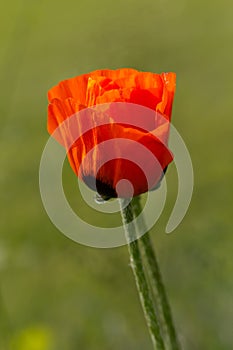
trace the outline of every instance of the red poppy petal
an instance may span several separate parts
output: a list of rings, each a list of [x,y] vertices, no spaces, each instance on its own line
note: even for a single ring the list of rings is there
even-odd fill
[[[63,81],[48,92],[50,103],[48,110],[48,130],[52,135],[58,126],[62,126],[53,136],[67,148],[69,160],[72,168],[76,174],[81,176],[85,182],[92,186],[95,181],[113,196],[116,190],[116,186],[121,179],[127,179],[134,185],[134,195],[142,193],[155,186],[160,179],[162,171],[172,160],[172,155],[166,146],[169,133],[169,123],[171,116],[172,106],[175,90],[175,73],[167,73],[157,74],[146,72],[139,72],[133,69],[122,68],[117,70],[99,70],[77,77]],[[158,161],[158,165],[149,162],[142,152],[136,153],[137,158],[149,169],[150,179],[149,184],[142,168],[130,160],[135,156],[135,142],[142,145],[153,154]],[[102,165],[105,155],[96,149],[88,159],[87,155],[96,145],[101,144],[105,141],[120,138],[126,140],[127,147],[116,146],[110,147],[105,151],[113,158]],[[128,106],[123,108],[126,124],[122,123],[123,117],[119,118],[119,109],[114,110],[114,102],[125,102],[143,106],[149,108],[141,114],[140,111],[132,113],[132,122],[130,127],[129,124]],[[109,103],[109,113],[103,113],[99,110],[90,114],[87,107]],[[82,110],[87,111],[87,118],[82,118],[76,113]],[[123,158],[126,149],[130,159]],[[96,126],[100,123],[106,122],[106,125]],[[75,113],[76,119],[69,119]],[[82,163],[82,173],[78,174]],[[138,123],[138,118],[142,120],[142,123]],[[142,126],[135,128],[134,124]],[[68,123],[63,124],[66,119]],[[117,119],[120,124],[116,124]]]
[[[85,108],[74,100],[69,98],[61,102],[59,99],[53,99],[53,102],[48,105],[48,117],[47,128],[49,133],[60,143],[65,147],[69,144],[74,137],[72,134],[74,130],[71,126],[70,128],[68,123],[63,123],[66,119]],[[77,129],[79,126],[77,122]],[[71,124],[74,125],[74,123]]]
[[[87,87],[88,79],[89,76],[85,74],[77,77],[62,81],[56,86],[55,86],[49,90],[48,95],[49,102],[50,102],[54,99],[66,100],[67,98],[71,98],[76,99],[79,103],[84,105],[86,100],[86,91]]]
[[[102,95],[107,91],[115,89],[119,89],[119,86],[113,81],[109,78],[99,76],[94,78],[90,77],[88,79],[87,89],[86,96],[86,106],[94,106],[96,103],[97,97],[101,96]]]
[[[91,73],[90,74],[91,77],[98,76],[104,76],[113,80],[122,79],[120,78],[128,77],[132,75],[135,75],[139,72],[135,69],[129,68],[121,68],[119,69],[113,70],[107,69],[101,70],[97,70]]]
[[[162,73],[161,75],[162,77],[164,86],[163,91],[162,101],[158,104],[157,109],[157,111],[167,116],[169,120],[171,119],[172,105],[173,102],[176,85],[176,74],[174,73]]]
[[[136,76],[135,83],[136,81],[136,87],[140,88],[141,89],[149,89],[153,88],[154,89],[158,89],[161,93],[163,89],[163,82],[160,74],[156,74],[148,72],[139,72]]]
[[[109,78],[113,80],[119,79],[126,76],[126,77],[132,74],[136,74],[138,72],[133,69],[121,68],[123,69],[112,70],[106,69],[102,70],[98,70],[72,78],[65,80],[61,81],[57,86],[55,86],[49,90],[48,95],[49,102],[56,98],[62,99],[66,99],[70,97],[78,100],[80,104],[85,104],[86,96],[86,92],[89,78],[97,79],[98,77],[102,77]]]
[[[155,186],[161,177],[162,171],[173,159],[171,154],[167,147],[163,144],[151,134],[146,134],[141,131],[130,128],[117,124],[106,125],[93,129],[82,135],[82,139],[76,141],[69,151],[69,160],[74,171],[78,175],[86,182],[96,178],[104,184],[108,185],[115,190],[118,182],[122,179],[128,179],[133,185],[135,189],[135,194],[142,193]],[[147,165],[147,173],[150,179],[150,186],[148,189],[147,179],[145,173],[143,176],[143,170],[137,164],[132,165],[135,154],[135,143],[131,141],[139,143],[147,148],[155,156],[159,163],[157,165],[153,163]],[[93,145],[98,145],[105,141],[123,137],[125,141],[123,149],[117,142],[113,143],[113,147],[107,147],[103,153],[97,149],[90,156],[86,158],[87,153],[93,150]],[[141,155],[137,153],[137,161],[147,163],[147,152],[144,151]],[[121,155],[125,153],[125,147],[127,150],[127,160],[121,159]],[[100,165],[105,162],[106,157],[112,159],[101,166]],[[82,171],[79,175],[79,168],[82,162]],[[128,146],[125,145],[129,139]]]

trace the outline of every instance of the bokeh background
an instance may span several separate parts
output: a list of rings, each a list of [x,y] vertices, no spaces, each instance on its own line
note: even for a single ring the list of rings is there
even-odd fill
[[[101,68],[131,67],[145,71],[175,71],[177,75],[177,89],[173,112],[173,123],[182,135],[191,154],[195,175],[194,194],[188,213],[180,226],[170,235],[165,235],[165,228],[177,194],[177,175],[173,164],[167,173],[168,193],[165,210],[151,233],[157,251],[183,350],[230,350],[233,346],[232,326],[233,322],[232,204],[233,176],[232,155],[233,100],[232,96],[233,68],[233,2],[229,0],[216,1],[184,0],[124,0],[48,1],[15,0],[1,3],[0,39],[1,113],[1,162],[0,179],[1,183],[0,258],[0,350],[120,350],[139,350],[152,348],[130,268],[127,248],[95,249],[77,244],[60,233],[49,220],[41,203],[38,181],[38,171],[41,154],[48,136],[46,129],[47,90],[60,80]],[[103,216],[83,206],[76,190],[76,181],[66,161],[64,168],[64,188],[73,208],[89,221],[94,220],[101,225]],[[106,225],[119,221],[119,216],[104,215]]]

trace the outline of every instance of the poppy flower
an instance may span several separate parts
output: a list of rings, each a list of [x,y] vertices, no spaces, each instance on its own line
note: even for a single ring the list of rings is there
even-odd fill
[[[167,146],[173,99],[174,98],[176,73],[164,73],[158,74],[123,68],[115,70],[99,70],[60,82],[60,83],[48,91],[49,104],[48,109],[48,132],[66,148],[70,165],[77,176],[81,179],[92,189],[97,191],[104,199],[120,197],[136,196],[156,187],[173,157]],[[126,180],[131,183],[131,190],[126,186],[116,187],[122,180]],[[156,161],[152,161],[151,155]],[[105,142],[106,148],[102,147]]]

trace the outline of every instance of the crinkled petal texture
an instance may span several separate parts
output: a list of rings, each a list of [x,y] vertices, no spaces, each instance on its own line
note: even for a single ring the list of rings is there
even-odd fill
[[[172,107],[175,90],[176,73],[167,73],[157,74],[146,72],[142,72],[132,69],[120,69],[116,70],[99,70],[63,81],[49,91],[48,122],[48,130],[67,150],[69,161],[74,172],[91,188],[104,197],[127,197],[132,195],[136,196],[149,190],[157,185],[162,175],[164,170],[173,158],[167,146]],[[123,179],[129,181],[133,186],[119,185]]]

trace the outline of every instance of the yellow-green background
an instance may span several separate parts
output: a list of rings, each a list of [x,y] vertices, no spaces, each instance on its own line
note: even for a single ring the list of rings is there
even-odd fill
[[[0,179],[1,183],[0,258],[0,350],[131,350],[152,349],[130,268],[126,247],[104,250],[85,247],[73,242],[61,234],[52,224],[46,214],[41,202],[38,183],[38,170],[41,153],[48,137],[46,127],[47,90],[60,80],[101,68],[133,67],[145,71],[175,71],[177,75],[177,89],[173,112],[173,122],[185,140],[193,161],[195,180],[193,199],[185,219],[172,235],[165,235],[165,226],[175,200],[177,188],[177,177],[174,165],[170,167],[167,177],[169,191],[165,211],[152,231],[153,240],[156,247],[181,341],[185,350],[229,350],[233,347],[232,324],[233,267],[232,260],[232,192],[233,120],[233,4],[231,0],[213,1],[175,0],[61,1],[12,0],[1,3],[0,39],[1,113],[1,162]],[[80,201],[72,189],[77,184],[66,162],[64,178],[67,195],[78,213]],[[88,211],[87,216],[101,223],[102,217]],[[110,215],[103,220],[112,221]]]

